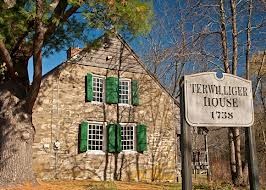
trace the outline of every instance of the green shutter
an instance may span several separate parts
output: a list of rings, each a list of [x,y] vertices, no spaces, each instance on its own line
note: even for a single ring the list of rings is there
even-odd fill
[[[118,124],[108,124],[107,127],[107,135],[108,141],[107,148],[108,152],[113,152],[111,153],[117,152],[121,152],[122,150],[121,133],[121,126]],[[116,130],[117,132],[117,139],[116,136]],[[117,142],[117,148],[116,145],[116,140]]]
[[[108,152],[115,152],[115,126],[114,124],[110,124],[108,125],[107,126],[107,135],[108,141],[107,148]]]
[[[79,142],[79,151],[80,153],[88,151],[87,150],[87,139],[88,127],[88,123],[86,122],[82,122],[80,126]]]
[[[122,150],[122,132],[121,125],[118,124],[117,127],[117,132],[118,130],[117,135],[118,133],[117,140],[117,144],[118,144],[117,148],[117,152],[121,152]]]
[[[93,83],[93,77],[91,73],[88,73],[86,77],[86,101],[92,101],[93,99],[93,86],[92,81]]]
[[[141,124],[137,125],[137,150],[138,152],[142,152],[147,150],[147,136],[146,131],[147,133],[147,127],[145,125]]]
[[[139,105],[139,100],[138,85],[138,81],[136,80],[132,80],[131,83],[132,100],[132,105]]]
[[[112,77],[107,77],[106,80],[106,103],[113,104],[117,104],[118,102],[118,78]]]

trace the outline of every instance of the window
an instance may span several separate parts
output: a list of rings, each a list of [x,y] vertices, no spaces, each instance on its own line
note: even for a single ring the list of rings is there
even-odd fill
[[[104,77],[94,76],[93,77],[93,97],[92,101],[99,102],[104,102]]]
[[[121,134],[122,150],[134,150],[135,146],[134,148],[134,142],[135,140],[134,135],[135,137],[134,130],[134,126],[133,124],[129,124],[123,125],[122,123],[121,128]]]
[[[130,80],[126,79],[120,79],[119,82],[119,103],[124,104],[129,104],[130,102]]]
[[[96,124],[88,124],[88,150],[103,150],[104,135],[103,132],[103,124],[98,124],[94,123]]]
[[[135,106],[139,105],[139,95],[138,88],[139,90],[138,82],[137,80],[125,79],[126,78],[119,79],[116,77],[111,76],[109,77],[101,76],[90,73],[87,73],[86,77],[85,88],[85,101],[87,102],[104,103],[111,104],[115,104],[130,105]]]
[[[147,150],[147,128],[144,124],[124,123],[120,124],[110,123],[106,125],[102,122],[90,122],[84,121],[80,123],[79,132],[79,153],[88,152],[100,154],[105,153],[102,151],[107,151],[111,153],[125,151],[136,151],[142,153]]]

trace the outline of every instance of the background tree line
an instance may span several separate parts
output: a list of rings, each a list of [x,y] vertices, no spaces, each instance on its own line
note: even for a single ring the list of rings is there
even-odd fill
[[[155,1],[155,24],[148,36],[144,38],[140,38],[139,47],[143,53],[142,55],[149,68],[161,81],[175,97],[179,98],[179,82],[184,74],[188,74],[207,71],[212,71],[229,73],[253,80],[253,85],[255,112],[255,123],[253,128],[256,135],[259,169],[261,180],[265,182],[266,175],[265,170],[265,152],[266,148],[265,143],[265,56],[265,48],[266,37],[265,33],[266,19],[266,1],[252,0],[245,1],[237,0],[223,1],[225,0],[209,1],[188,0],[190,1]],[[247,184],[247,162],[244,151],[245,148],[244,129],[233,128],[229,129],[222,128],[214,129],[210,128],[209,139],[209,146],[213,172],[213,177],[219,178],[224,177],[225,180],[231,179],[235,185],[243,185]],[[230,161],[225,163],[224,160]],[[220,172],[218,168],[222,168]],[[227,144],[225,139],[228,139]]]

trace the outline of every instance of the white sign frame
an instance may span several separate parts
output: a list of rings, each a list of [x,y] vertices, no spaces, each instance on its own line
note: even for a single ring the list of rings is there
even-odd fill
[[[252,88],[251,81],[242,78],[231,74],[223,73],[223,78],[218,78],[215,72],[204,72],[200,73],[191,75],[184,75],[185,110],[185,114],[186,120],[190,126],[207,127],[250,127],[254,122],[254,114],[253,103]]]

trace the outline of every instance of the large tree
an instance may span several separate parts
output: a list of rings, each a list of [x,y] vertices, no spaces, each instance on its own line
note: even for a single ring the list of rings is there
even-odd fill
[[[152,5],[149,1],[133,0],[22,0],[18,1],[12,0],[5,0],[0,2],[0,112],[0,186],[25,182],[34,180],[32,168],[32,144],[34,140],[35,126],[32,125],[32,110],[39,91],[42,78],[42,60],[43,54],[48,54],[53,51],[62,49],[68,45],[75,39],[82,41],[87,39],[89,31],[96,28],[102,31],[127,31],[134,35],[142,33],[149,29],[149,20],[152,14]],[[33,78],[30,83],[28,72],[28,63],[31,56],[33,59]]]

